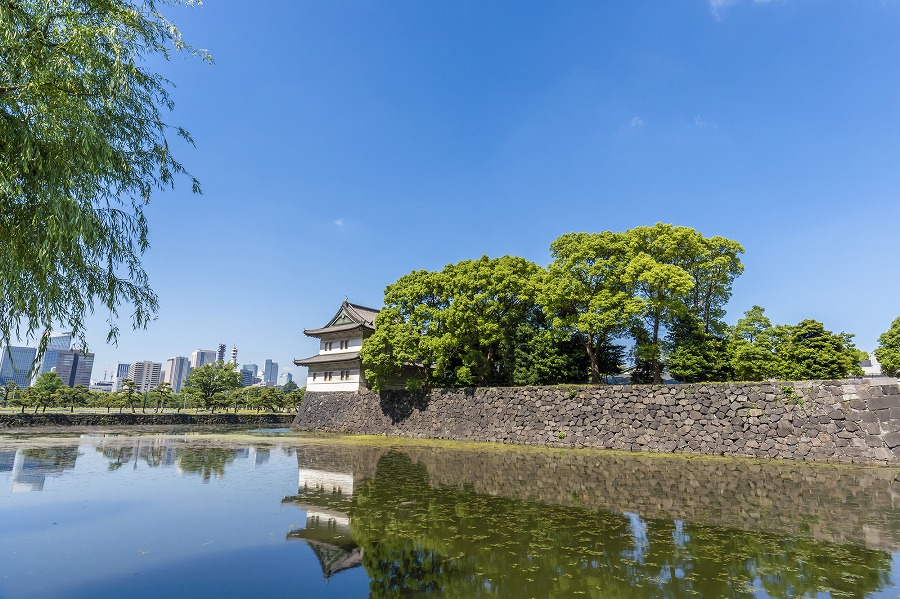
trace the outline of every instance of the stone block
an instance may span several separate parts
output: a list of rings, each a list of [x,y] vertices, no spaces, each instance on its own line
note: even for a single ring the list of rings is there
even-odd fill
[[[892,395],[888,396],[882,396],[870,397],[867,402],[868,409],[876,411],[885,410],[892,408],[900,407],[900,395]]]

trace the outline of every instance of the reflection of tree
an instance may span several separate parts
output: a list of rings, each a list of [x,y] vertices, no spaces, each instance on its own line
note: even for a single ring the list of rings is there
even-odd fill
[[[238,452],[234,449],[210,447],[183,447],[178,450],[178,463],[182,471],[200,474],[204,482],[208,482],[211,476],[221,477],[225,472],[225,466],[233,462]]]
[[[78,455],[78,449],[75,445],[70,447],[59,447],[37,448],[27,449],[23,451],[24,456],[39,463],[41,467],[57,472],[74,468]]]
[[[109,460],[108,470],[113,471],[117,470],[127,463],[131,462],[134,456],[135,450],[133,446],[108,446],[104,447],[97,447],[97,451]]]
[[[476,493],[470,488],[431,487],[425,469],[397,451],[381,458],[375,478],[359,485],[351,522],[352,539],[363,548],[363,564],[371,577],[371,597],[397,597],[411,593],[441,592],[445,597],[556,597],[581,596],[673,598],[686,597],[754,597],[754,582],[775,599],[828,593],[849,597],[865,597],[886,585],[892,561],[888,553],[854,546],[795,539],[774,534],[689,524],[669,519],[648,519],[574,507],[563,507]]]

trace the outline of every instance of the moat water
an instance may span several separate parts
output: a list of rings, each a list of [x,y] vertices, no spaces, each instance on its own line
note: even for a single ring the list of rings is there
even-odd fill
[[[508,447],[422,444],[302,436],[285,430],[193,433],[113,431],[107,433],[0,436],[0,598],[130,597],[367,597],[540,598],[898,597],[900,576],[900,470],[782,462],[650,456]]]

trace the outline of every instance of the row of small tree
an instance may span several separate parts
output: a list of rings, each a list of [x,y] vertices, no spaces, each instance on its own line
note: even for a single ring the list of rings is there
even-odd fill
[[[386,288],[384,306],[376,321],[376,332],[364,342],[361,354],[369,382],[378,390],[404,379],[409,388],[428,386],[514,385],[597,382],[622,371],[629,344],[635,382],[661,382],[664,370],[683,381],[837,378],[857,373],[860,354],[852,345],[852,335],[827,331],[821,323],[807,319],[796,325],[771,325],[757,306],[734,329],[724,324],[725,306],[731,297],[733,281],[743,272],[740,243],[718,236],[706,237],[691,228],[660,223],[621,232],[569,233],[555,240],[550,247],[552,261],[546,269],[520,257],[482,258],[449,265],[439,272],[422,270],[410,273]]]
[[[64,407],[74,411],[76,407],[105,408],[109,413],[112,409],[148,412],[147,409],[157,412],[166,409],[179,411],[190,408],[213,412],[218,409],[245,409],[276,412],[298,407],[302,400],[305,388],[298,388],[294,382],[282,388],[270,387],[240,387],[240,376],[232,365],[219,362],[192,370],[181,393],[173,393],[170,384],[164,382],[144,393],[132,379],[122,379],[119,391],[113,392],[91,391],[82,385],[69,388],[55,372],[41,373],[30,387],[20,388],[11,381],[0,388],[0,396],[3,404],[19,407],[24,412],[26,408],[33,408],[35,413],[39,410]]]

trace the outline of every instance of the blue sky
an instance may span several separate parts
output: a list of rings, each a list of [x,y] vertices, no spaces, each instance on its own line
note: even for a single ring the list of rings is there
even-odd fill
[[[208,1],[201,7],[168,9],[189,43],[211,51],[215,65],[180,58],[154,65],[176,84],[171,121],[191,131],[197,148],[178,147],[178,157],[203,184],[204,196],[191,195],[187,182],[154,198],[147,211],[152,237],[144,262],[160,299],[159,319],[145,331],[124,330],[117,348],[104,345],[106,313],[93,317],[88,339],[97,355],[94,377],[115,362],[166,358],[222,343],[239,346],[239,363],[277,360],[283,370],[318,348],[301,330],[325,324],[343,299],[379,307],[384,287],[412,269],[437,269],[462,259],[513,254],[547,265],[549,242],[565,232],[617,230],[664,221],[735,239],[745,246],[745,273],[736,283],[727,321],[733,322],[753,304],[761,304],[775,323],[817,318],[832,330],[856,333],[858,346],[869,351],[900,311],[900,288],[894,258],[900,212],[900,2],[889,0],[632,0],[628,2],[424,1]]]

